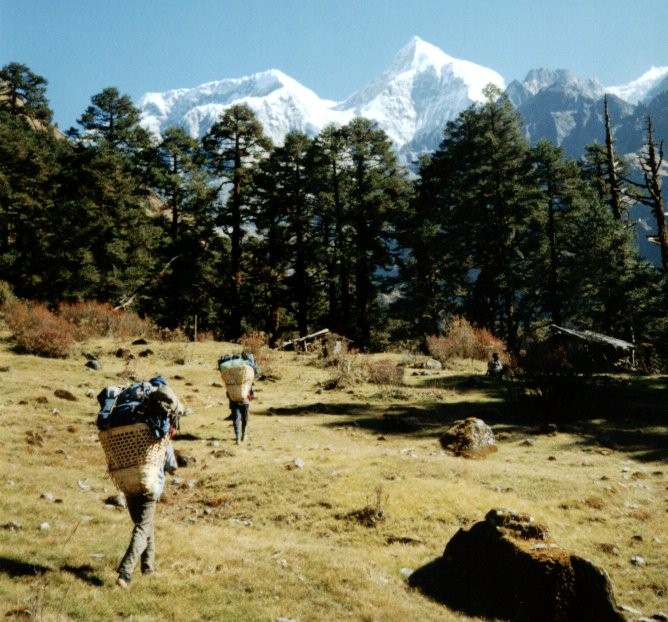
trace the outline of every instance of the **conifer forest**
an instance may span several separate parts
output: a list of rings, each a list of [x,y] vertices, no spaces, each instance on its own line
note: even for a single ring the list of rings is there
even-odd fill
[[[647,117],[646,144],[635,165],[643,182],[631,181],[628,162],[615,152],[612,130],[574,161],[548,141],[528,144],[520,117],[501,90],[488,86],[485,103],[471,106],[444,127],[439,149],[407,167],[398,161],[387,135],[368,119],[356,118],[343,127],[328,126],[316,136],[291,131],[281,145],[272,144],[250,108],[239,104],[228,109],[200,140],[178,127],[168,128],[158,140],[140,125],[140,111],[114,87],[93,95],[74,128],[63,131],[54,127],[47,97],[47,80],[17,62],[0,69],[0,292],[56,308],[63,303],[95,301],[133,310],[165,329],[206,332],[220,339],[234,340],[249,332],[263,331],[272,345],[325,327],[350,339],[358,349],[377,350],[395,343],[417,343],[444,330],[457,315],[503,340],[509,352],[518,352],[553,324],[603,333],[636,343],[651,343],[659,357],[668,358],[667,284],[668,248],[661,183],[662,143],[655,143],[651,117]],[[657,266],[640,257],[629,209],[640,203],[650,216],[663,261]]]

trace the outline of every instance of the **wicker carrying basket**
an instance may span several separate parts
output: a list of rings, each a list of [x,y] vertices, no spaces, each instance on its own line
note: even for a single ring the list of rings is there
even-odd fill
[[[127,495],[146,493],[155,493],[159,472],[163,468],[169,437],[157,440],[145,423],[139,423],[105,430],[99,432],[99,436],[107,461],[109,474],[117,488]]]
[[[246,364],[228,367],[220,370],[221,376],[225,384],[229,398],[233,401],[242,401],[248,398],[249,393],[254,379],[255,373],[252,367]]]

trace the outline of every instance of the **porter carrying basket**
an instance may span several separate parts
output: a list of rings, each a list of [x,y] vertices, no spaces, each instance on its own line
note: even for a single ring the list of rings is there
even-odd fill
[[[147,424],[141,423],[123,426],[100,431],[99,436],[107,461],[110,477],[119,490],[128,495],[156,493],[159,474],[164,465],[166,452],[169,442],[169,436],[157,440]]]
[[[245,363],[242,364],[220,368],[221,377],[225,383],[229,399],[233,401],[243,401],[248,398],[255,374],[254,369],[249,365]]]

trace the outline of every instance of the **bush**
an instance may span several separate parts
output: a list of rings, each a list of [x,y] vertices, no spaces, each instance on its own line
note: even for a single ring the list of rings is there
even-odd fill
[[[360,355],[354,354],[347,354],[337,357],[334,376],[325,384],[325,389],[344,389],[359,384],[365,380],[366,372],[366,366]]]
[[[502,354],[505,349],[504,343],[487,330],[474,327],[464,318],[457,316],[452,321],[446,335],[427,336],[426,341],[429,354],[442,363],[455,358],[465,358],[479,360],[488,360],[494,350]]]
[[[373,384],[388,386],[399,386],[403,385],[404,368],[399,366],[391,361],[387,360],[367,362],[367,367],[368,381]]]
[[[29,305],[19,302],[4,305],[6,323],[12,332],[17,345],[17,349],[22,352],[50,358],[65,358],[71,354],[75,344],[75,339],[71,325],[64,319],[50,312],[45,306],[37,304]]]
[[[253,332],[245,335],[240,339],[240,343],[244,350],[251,353],[261,372],[265,371],[266,372],[270,366],[270,359],[269,350],[267,346],[268,341],[267,336],[264,332]]]
[[[93,302],[82,302],[70,304],[64,303],[59,306],[58,315],[72,326],[75,337],[80,341],[97,337],[115,337],[119,339],[126,339],[132,337],[145,337],[155,332],[154,326],[148,321],[141,318],[134,312],[123,310],[115,310],[108,304]]]

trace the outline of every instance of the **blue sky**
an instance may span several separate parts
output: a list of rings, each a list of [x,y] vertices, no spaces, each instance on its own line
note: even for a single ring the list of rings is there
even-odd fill
[[[366,85],[391,63],[395,55],[415,35],[437,46],[448,54],[497,70],[506,80],[523,79],[531,68],[570,69],[583,78],[597,78],[606,85],[624,84],[638,77],[652,66],[668,66],[668,47],[665,36],[668,19],[668,0],[385,0],[0,0],[0,66],[19,61],[49,81],[47,95],[60,128],[70,128],[89,104],[92,96],[111,85],[136,101],[145,92],[195,86],[209,81],[238,77],[276,67],[324,97],[340,101]]]

